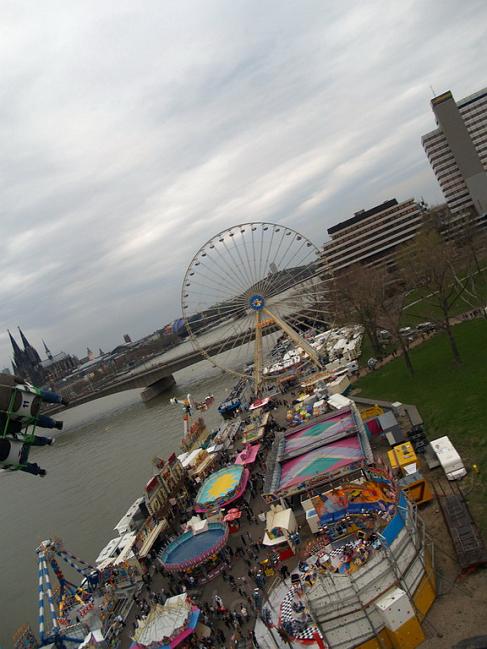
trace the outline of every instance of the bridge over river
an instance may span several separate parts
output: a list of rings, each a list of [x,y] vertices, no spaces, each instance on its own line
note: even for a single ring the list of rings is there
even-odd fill
[[[69,408],[112,394],[132,389],[140,388],[144,389],[141,395],[144,401],[149,400],[169,389],[175,385],[174,373],[184,368],[203,360],[205,356],[202,351],[197,351],[192,348],[191,343],[188,341],[160,356],[159,360],[153,359],[129,371],[115,375],[102,384],[93,386],[94,390],[81,396],[70,399]],[[204,347],[206,354],[213,356],[229,350],[249,340],[249,331],[237,336],[228,336],[209,343]],[[267,335],[276,331],[276,327],[268,327],[262,335]],[[49,413],[52,414],[64,408],[57,407],[49,408]],[[176,355],[178,351],[182,352],[184,347],[190,347],[190,351]]]

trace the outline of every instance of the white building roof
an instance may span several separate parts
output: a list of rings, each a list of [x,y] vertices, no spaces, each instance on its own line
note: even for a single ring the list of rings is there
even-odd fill
[[[130,524],[133,519],[138,511],[141,503],[144,502],[144,497],[140,497],[134,501],[134,502],[127,511],[114,528],[121,535],[127,532],[130,528]]]

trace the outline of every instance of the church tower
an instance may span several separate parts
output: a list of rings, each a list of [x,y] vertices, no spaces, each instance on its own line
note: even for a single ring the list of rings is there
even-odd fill
[[[19,332],[25,349],[22,350],[9,330],[8,332],[14,353],[12,365],[15,373],[21,377],[32,382],[36,385],[42,385],[44,382],[44,372],[41,364],[41,360],[37,351],[29,342],[19,327]]]

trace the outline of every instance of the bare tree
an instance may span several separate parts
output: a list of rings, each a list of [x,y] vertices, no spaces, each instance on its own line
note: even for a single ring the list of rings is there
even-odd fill
[[[376,287],[377,293],[376,298],[377,312],[377,324],[382,328],[388,331],[391,335],[396,344],[401,348],[405,365],[412,377],[415,373],[410,354],[410,349],[409,338],[401,333],[403,313],[407,298],[407,293],[397,273],[392,275],[383,269],[370,269],[370,273],[377,275],[372,284]]]
[[[374,285],[374,281],[381,281],[376,275],[369,277],[368,269],[358,264],[347,268],[346,272],[338,274],[333,280],[332,303],[333,315],[338,324],[358,324],[364,327],[365,332],[369,339],[374,353],[378,356],[382,356],[382,349],[377,332],[378,328],[377,319],[377,301],[378,287]]]
[[[457,344],[452,330],[451,321],[453,307],[464,294],[468,285],[468,270],[465,266],[465,259],[453,242],[444,240],[436,229],[424,229],[402,254],[400,260],[401,274],[408,287],[412,289],[420,289],[424,294],[420,303],[427,308],[427,313],[415,317],[433,321],[446,332],[454,359],[458,364],[462,363]],[[459,278],[462,273],[464,278]]]
[[[477,215],[472,207],[464,213],[460,220],[459,228],[456,234],[456,241],[472,259],[476,273],[482,280],[482,273],[481,262],[482,258],[485,254],[485,232],[479,226],[477,219]]]

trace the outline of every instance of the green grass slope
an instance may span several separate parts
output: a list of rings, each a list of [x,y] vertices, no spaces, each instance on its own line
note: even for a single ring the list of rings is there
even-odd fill
[[[462,323],[453,328],[464,364],[460,368],[454,365],[446,335],[440,334],[411,351],[412,361],[416,371],[415,378],[410,377],[401,358],[396,359],[357,382],[354,387],[360,389],[360,396],[416,404],[425,422],[427,434],[430,440],[443,435],[448,435],[468,465],[477,464],[480,470],[479,477],[472,481],[473,487],[469,495],[472,512],[487,538],[487,321],[475,320]]]

